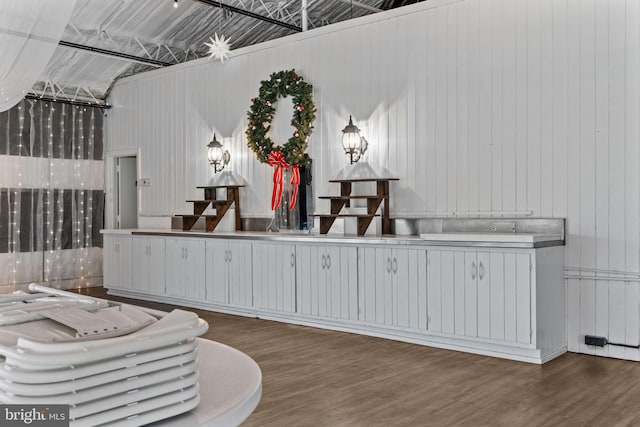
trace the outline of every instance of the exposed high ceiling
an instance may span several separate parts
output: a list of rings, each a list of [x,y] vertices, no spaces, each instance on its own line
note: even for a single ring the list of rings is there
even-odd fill
[[[204,45],[215,32],[231,40],[231,50],[292,34],[302,30],[302,0],[81,0],[77,0],[77,4],[60,43],[39,82],[33,88],[31,94],[52,99],[103,104],[114,82],[122,77],[157,68],[205,57],[208,53],[208,47]],[[315,28],[417,2],[421,0],[307,0],[308,29]]]

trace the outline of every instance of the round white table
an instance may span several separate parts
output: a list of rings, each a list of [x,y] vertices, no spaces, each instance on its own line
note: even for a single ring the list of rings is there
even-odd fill
[[[244,353],[231,347],[217,342],[198,338],[198,358],[200,393],[201,400],[198,406],[189,412],[156,423],[152,426],[173,427],[196,426],[219,427],[237,426],[247,418],[256,408],[260,400],[262,392],[262,376],[260,368],[254,360]]]

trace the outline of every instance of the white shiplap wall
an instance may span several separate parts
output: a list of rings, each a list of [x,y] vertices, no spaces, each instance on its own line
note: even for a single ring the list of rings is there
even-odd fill
[[[365,159],[376,169],[386,169],[401,180],[392,189],[391,211],[393,216],[463,215],[525,215],[567,218],[569,350],[593,353],[581,343],[584,333],[603,335],[613,341],[638,344],[640,265],[640,126],[640,3],[636,0],[434,0],[238,50],[223,64],[202,60],[122,80],[115,86],[110,100],[114,106],[108,119],[108,150],[141,148],[141,177],[151,177],[152,186],[140,189],[142,215],[169,215],[189,210],[184,200],[197,196],[195,188],[210,179],[204,147],[215,131],[232,153],[231,170],[249,183],[242,193],[243,216],[269,216],[271,169],[257,162],[245,143],[246,112],[262,81],[272,72],[293,67],[313,84],[318,113],[309,153],[314,160],[314,195],[334,194],[338,190],[327,183],[349,164],[339,146],[340,132],[351,113],[371,145]],[[597,353],[638,360],[638,350],[609,346]],[[316,199],[316,211],[328,211],[328,207]]]

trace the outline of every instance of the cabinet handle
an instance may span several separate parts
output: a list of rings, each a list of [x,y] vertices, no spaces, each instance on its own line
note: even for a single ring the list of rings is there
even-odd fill
[[[291,255],[291,267],[294,267],[295,263],[295,258],[293,252]]]
[[[329,269],[331,265],[331,261],[330,254],[327,254],[327,268]]]
[[[321,268],[324,269],[325,269],[326,265],[326,259],[324,253],[321,257]]]
[[[398,263],[397,264],[397,260],[394,256],[393,263],[393,269],[394,275],[397,271]]]
[[[228,261],[231,262],[232,260],[232,251],[230,250],[228,250]]]
[[[390,257],[388,257],[387,260],[387,272],[389,273],[391,270],[392,265]]]
[[[474,261],[472,262],[471,271],[471,275],[473,280],[477,279],[476,278],[477,273],[477,269],[476,262]]]
[[[485,268],[482,262],[483,261],[480,261],[479,266],[479,279],[482,280],[485,274]]]

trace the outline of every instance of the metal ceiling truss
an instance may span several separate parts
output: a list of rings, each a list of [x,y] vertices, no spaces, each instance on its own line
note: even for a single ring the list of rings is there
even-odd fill
[[[385,10],[394,9],[403,6],[415,3],[417,3],[424,0],[384,0],[381,6],[382,9]]]
[[[88,88],[82,87],[75,87],[75,92],[73,96],[68,95],[64,90],[72,90],[72,88],[68,88],[63,85],[48,81],[44,81],[44,86],[42,90],[34,88],[30,90],[26,97],[32,99],[47,100],[66,103],[74,105],[83,105],[110,108],[105,100],[98,100]],[[87,94],[85,95],[80,93],[81,91]],[[47,90],[49,87],[50,91]]]
[[[196,0],[213,7],[218,7],[224,10],[229,11],[236,13],[269,23],[275,25],[283,27],[293,31],[300,32],[302,31],[302,28],[296,25],[285,22],[274,18],[270,16],[266,16],[253,12],[250,10],[237,7],[233,6],[213,0]]]
[[[49,95],[41,95],[32,92],[28,94],[24,98],[37,100],[42,101],[56,102],[66,104],[78,106],[91,107],[96,107],[102,109],[111,109],[113,106],[106,104],[97,104],[83,101],[54,98]]]
[[[225,14],[237,13],[249,17],[294,31],[301,32],[302,28],[296,25],[294,17],[298,12],[290,12],[289,7],[297,2],[293,0],[279,2],[271,9],[261,0],[252,0],[249,8],[240,0],[241,8],[233,6],[214,0],[196,0],[209,6],[221,8]],[[139,38],[132,38],[146,55],[146,57],[138,56],[117,51],[61,40],[58,44],[64,47],[85,51],[98,55],[122,59],[127,61],[155,67],[163,67],[187,61],[191,52],[198,59],[198,54],[187,49],[184,53],[184,60],[180,61],[172,49],[166,45],[155,45],[155,58]],[[358,1],[346,0],[339,1],[374,12],[378,12],[384,10],[364,4]],[[175,63],[167,62],[157,59],[163,46],[175,61]],[[397,7],[401,4],[409,2],[400,0],[385,0],[382,7],[389,8]],[[249,10],[256,7],[257,2],[267,11],[268,17]],[[103,36],[117,47],[117,45],[110,35],[103,31]],[[82,33],[72,24],[73,28],[78,34]],[[310,20],[312,27],[317,26]],[[283,20],[288,20],[294,23],[287,22]]]
[[[140,63],[146,65],[150,65],[156,67],[165,67],[173,64],[151,58],[146,58],[115,51],[99,48],[97,47],[84,45],[61,40],[58,44],[64,47],[86,51],[93,53],[93,54],[111,57],[118,58],[132,62]]]
[[[296,0],[289,0],[288,2],[280,1],[274,5],[273,11],[261,0],[260,1],[261,4],[267,12],[269,17],[273,18],[274,14],[278,17],[273,19],[278,19],[283,21],[287,19],[295,25],[296,22],[293,16],[298,12],[292,13],[287,8]]]
[[[338,0],[344,3],[354,6],[352,7],[356,7],[373,12],[382,12],[384,9],[379,8],[362,3],[358,1],[346,0]]]
[[[129,37],[125,40],[115,39],[104,28],[108,27],[111,20],[118,16],[115,11],[113,16],[100,26],[101,30],[96,30],[95,34],[103,43],[96,43],[111,48],[109,49],[61,40],[58,46],[90,53],[96,55],[114,58],[140,65],[130,67],[130,70],[145,70],[148,66],[158,68],[173,65],[194,58],[200,58],[197,47],[192,46],[178,46],[142,40],[138,37]],[[304,31],[301,26],[313,28],[331,23],[328,16],[316,17],[316,23],[306,12],[309,6],[314,0],[303,1],[301,8],[299,0],[237,0],[235,7],[217,0],[195,0],[208,6],[221,9],[221,22],[236,14],[249,17],[256,20],[249,30],[244,29],[236,35],[236,44],[265,22],[295,32]],[[104,108],[110,108],[102,98],[108,96],[112,85],[104,95],[96,95],[87,87],[73,85],[69,87],[49,81],[43,81],[40,87],[32,89],[28,97],[80,105],[100,106]],[[334,0],[351,6],[352,10],[358,8],[373,13],[417,2],[421,0],[384,0],[379,8],[369,5],[362,0]],[[87,34],[72,22],[68,25],[77,35],[86,38]],[[123,49],[139,53],[135,54],[122,53]],[[111,82],[130,74],[123,73]]]

